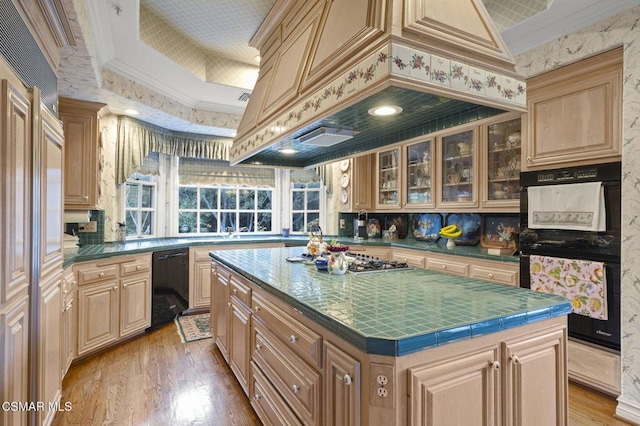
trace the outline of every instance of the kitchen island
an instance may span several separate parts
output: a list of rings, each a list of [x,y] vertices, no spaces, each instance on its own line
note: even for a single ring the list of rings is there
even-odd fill
[[[567,424],[566,315],[572,310],[565,299],[514,287],[419,269],[379,273],[331,275],[304,263],[286,261],[303,253],[303,247],[212,251],[212,328],[217,344],[259,415],[266,422],[320,424],[430,424],[434,425],[469,424]]]

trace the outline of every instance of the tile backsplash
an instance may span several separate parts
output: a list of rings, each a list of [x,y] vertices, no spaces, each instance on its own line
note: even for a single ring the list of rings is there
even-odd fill
[[[90,221],[97,221],[97,232],[86,232],[78,233],[79,243],[81,246],[88,245],[103,244],[105,237],[105,210],[90,210]],[[78,229],[78,223],[65,223],[65,233],[72,234],[75,229],[76,233]]]

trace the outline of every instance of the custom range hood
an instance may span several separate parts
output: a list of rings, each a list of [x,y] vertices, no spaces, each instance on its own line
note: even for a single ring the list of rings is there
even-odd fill
[[[231,149],[231,163],[291,167],[308,167],[364,152],[397,142],[505,112],[526,110],[526,85],[514,70],[514,61],[480,0],[278,0],[250,44],[259,50],[262,58],[259,77],[245,111]],[[383,104],[399,106],[403,112],[392,116],[374,116],[368,111]],[[318,138],[322,138],[322,143],[308,143]]]

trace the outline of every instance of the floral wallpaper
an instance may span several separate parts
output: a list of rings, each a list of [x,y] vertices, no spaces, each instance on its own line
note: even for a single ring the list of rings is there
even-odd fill
[[[619,46],[624,46],[623,85],[623,157],[622,207],[623,237],[621,268],[622,272],[622,348],[621,352],[622,374],[622,392],[618,400],[617,414],[640,422],[640,263],[636,262],[640,248],[640,221],[637,213],[640,209],[640,170],[640,6],[636,6],[620,14],[603,20],[586,28],[517,56],[517,71],[527,78]]]
[[[118,207],[118,198],[117,191],[119,186],[115,184],[115,171],[117,132],[117,116],[112,114],[100,118],[100,152],[99,159],[100,177],[98,207],[106,212],[104,216],[105,220],[104,229],[106,242],[116,240],[116,229],[119,218]]]

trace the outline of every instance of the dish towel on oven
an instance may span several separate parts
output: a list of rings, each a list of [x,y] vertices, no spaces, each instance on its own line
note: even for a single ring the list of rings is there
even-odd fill
[[[607,320],[606,280],[605,265],[601,262],[530,255],[530,282],[532,290],[559,295],[568,299],[572,304],[572,312],[598,319]]]
[[[533,186],[528,188],[528,227],[534,229],[543,229],[547,228],[568,230],[601,231],[606,231],[606,217],[604,195],[604,188],[601,182],[589,182],[572,184],[541,186]]]

